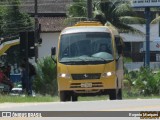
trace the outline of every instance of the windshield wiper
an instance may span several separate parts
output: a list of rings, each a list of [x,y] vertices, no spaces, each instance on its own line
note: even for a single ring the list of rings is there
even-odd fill
[[[107,60],[101,57],[97,57],[91,56],[94,58],[98,58],[104,61],[105,62],[110,62],[114,60]]]
[[[80,61],[86,64],[87,64],[89,63],[85,60],[87,59],[83,59],[79,57],[76,57],[80,60],[82,60]],[[80,62],[79,60],[78,62]]]
[[[71,64],[69,65],[75,64],[79,63],[78,64],[80,63],[87,64],[89,63],[84,59],[78,57],[70,60],[64,61],[62,62],[61,60],[60,63]],[[74,59],[75,59],[75,60],[74,61]]]

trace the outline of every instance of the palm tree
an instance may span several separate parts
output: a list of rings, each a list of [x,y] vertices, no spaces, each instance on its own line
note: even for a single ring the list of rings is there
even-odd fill
[[[93,0],[93,13],[94,19],[98,20],[99,21],[104,24],[111,24],[117,28],[120,32],[124,32],[138,33],[142,33],[142,32],[128,25],[128,24],[137,23],[141,24],[145,22],[146,21],[142,18],[136,17],[136,13],[134,11],[131,7],[131,6],[130,2],[126,2],[126,0]],[[87,19],[87,7],[86,9],[87,4],[87,0],[73,0],[73,4],[68,8],[68,14],[67,14],[69,19],[75,20],[75,18],[82,19]]]
[[[150,10],[157,12],[157,14],[158,16],[152,20],[151,19],[151,24],[154,24],[160,22],[160,13],[159,15],[160,8],[153,8]]]

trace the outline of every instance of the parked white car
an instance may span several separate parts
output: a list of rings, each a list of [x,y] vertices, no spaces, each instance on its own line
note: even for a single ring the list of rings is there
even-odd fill
[[[25,96],[25,94],[23,92],[22,88],[12,88],[11,93],[10,91],[10,95],[17,96]],[[32,91],[32,96],[35,97],[36,95],[34,91]]]
[[[10,91],[10,95],[16,96],[17,95],[22,95],[23,93],[22,88],[12,88],[11,93]]]

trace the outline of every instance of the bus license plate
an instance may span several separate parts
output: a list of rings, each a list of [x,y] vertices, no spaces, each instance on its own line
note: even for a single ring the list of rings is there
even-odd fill
[[[91,88],[92,87],[92,83],[81,83],[81,87],[84,88]]]

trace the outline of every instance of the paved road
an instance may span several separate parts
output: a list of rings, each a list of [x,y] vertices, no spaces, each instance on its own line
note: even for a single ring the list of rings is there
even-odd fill
[[[41,115],[41,110],[42,112],[42,117],[43,115],[45,116],[49,115],[50,116],[55,116],[53,117],[55,118],[49,118],[53,120],[55,119],[56,120],[62,119],[63,120],[70,120],[74,118],[72,117],[77,117],[79,116],[78,120],[84,120],[83,116],[84,117],[89,117],[84,119],[87,120],[98,120],[109,119],[109,117],[107,116],[113,117],[111,118],[116,117],[115,119],[119,117],[121,118],[124,117],[123,119],[126,118],[126,120],[138,119],[140,118],[138,117],[129,117],[130,116],[134,116],[140,112],[138,111],[160,111],[160,99],[138,99],[134,100],[118,100],[112,101],[108,100],[104,101],[94,101],[74,102],[60,102],[40,103],[6,103],[0,104],[0,111],[19,111],[19,112],[23,111],[25,114],[25,111],[32,111],[37,112],[39,111]],[[23,118],[23,120],[32,120],[33,118]],[[33,119],[36,120],[43,120],[44,118],[35,118]],[[9,120],[18,120],[21,118],[12,118]],[[2,118],[1,120],[6,120],[6,118]],[[43,111],[47,111],[49,112],[44,112],[43,114]],[[114,112],[109,112],[111,111],[116,111]],[[129,112],[124,112],[124,111],[128,111]],[[45,120],[48,120],[46,117]],[[55,117],[56,115],[58,118]],[[37,115],[39,115],[38,112]],[[59,117],[63,116],[62,117],[62,118]],[[128,117],[130,118],[128,119],[127,117]],[[61,111],[59,112],[56,111]],[[74,111],[79,111],[77,112]],[[90,118],[93,117],[92,119]]]

